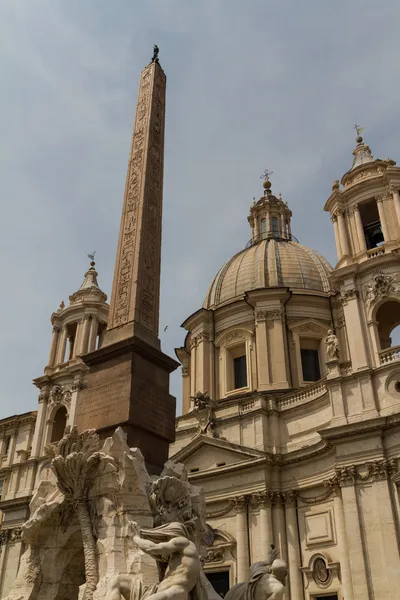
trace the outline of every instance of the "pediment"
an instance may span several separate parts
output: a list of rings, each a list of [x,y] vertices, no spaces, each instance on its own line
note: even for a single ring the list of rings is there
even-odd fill
[[[264,452],[231,443],[217,438],[213,438],[203,435],[199,435],[186,446],[174,455],[169,458],[175,462],[180,462],[184,463],[188,472],[201,472],[213,469],[227,467],[237,464],[250,463],[254,462],[254,460],[265,459],[266,455]]]
[[[299,334],[313,334],[311,333],[317,334],[326,335],[328,328],[328,326],[321,323],[313,319],[306,319],[308,320],[303,320],[289,325],[289,329]]]

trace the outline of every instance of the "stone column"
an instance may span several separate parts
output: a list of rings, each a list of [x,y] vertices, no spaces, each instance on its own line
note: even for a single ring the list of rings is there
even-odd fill
[[[236,531],[237,553],[237,583],[247,581],[249,572],[250,559],[249,554],[249,538],[247,512],[248,501],[246,496],[238,496],[234,498],[234,507],[236,511]]]
[[[400,194],[398,189],[391,185],[390,187],[389,185],[389,192],[392,194],[396,212],[399,227],[400,225]]]
[[[196,356],[196,392],[199,391],[204,392],[210,390],[210,396],[212,393],[212,387],[210,384],[210,358],[211,360],[210,333],[207,331],[200,331],[196,337],[197,341]]]
[[[284,492],[286,520],[286,528],[288,555],[288,565],[290,585],[290,596],[291,600],[304,600],[302,576],[300,569],[301,565],[301,559],[299,541],[299,536],[297,518],[297,495],[295,491]]]
[[[82,317],[81,319],[77,324],[76,332],[74,341],[72,354],[71,358],[76,358],[77,355],[80,354],[81,343],[84,324],[84,320]]]
[[[51,367],[54,366],[56,355],[57,345],[59,336],[60,328],[61,327],[54,326],[52,332],[52,337],[51,344],[48,361],[48,365]]]
[[[268,311],[267,318],[269,321],[273,321],[274,357],[274,361],[275,371],[273,379],[274,387],[284,388],[288,387],[286,364],[286,346],[283,327],[284,313],[282,308],[277,308]]]
[[[189,360],[187,364],[182,366],[182,414],[187,414],[190,410],[190,375]]]
[[[364,550],[357,501],[355,483],[357,472],[354,466],[336,468],[336,474],[341,487],[347,543],[350,562],[350,567],[352,578],[354,599],[363,598],[367,599],[370,597],[368,587],[366,566],[364,556]]]
[[[92,315],[90,326],[88,345],[87,351],[89,352],[93,352],[96,348],[96,343],[98,327],[98,320],[96,316]]]
[[[266,491],[264,492],[256,493],[253,497],[254,502],[258,505],[260,513],[259,514],[260,535],[261,543],[261,556],[260,560],[265,560],[265,557],[268,556],[268,552],[273,542],[272,513],[272,508],[271,503],[273,499],[273,493]]]
[[[349,255],[349,249],[347,237],[346,226],[344,218],[344,212],[340,209],[337,214],[338,226],[340,244],[342,251],[343,255]]]
[[[288,223],[288,237],[290,241],[292,239],[291,226],[291,222],[289,218]]]
[[[347,600],[354,600],[352,580],[348,545],[345,522],[342,497],[341,498],[340,488],[336,489],[336,494],[334,498],[334,510],[339,549],[340,551],[340,569],[342,585],[342,597]]]
[[[383,194],[376,197],[377,206],[379,215],[380,222],[381,224],[384,241],[388,241],[389,239],[389,234],[386,217],[384,209],[383,202],[385,195],[384,196]]]
[[[255,310],[256,330],[257,366],[258,386],[258,390],[262,391],[270,388],[271,381],[269,369],[268,354],[267,331],[266,318],[267,314],[267,310]]]
[[[286,231],[286,224],[285,215],[283,214],[281,214],[281,233],[282,237],[286,239],[287,236]]]
[[[84,319],[80,344],[79,354],[84,354],[87,352],[88,344],[89,332],[91,323],[89,314],[85,314]]]
[[[334,214],[330,217],[333,223],[335,240],[335,241],[338,260],[339,262],[342,256],[342,250],[340,240],[338,225],[337,216],[338,215]]]
[[[265,219],[266,217],[266,232],[265,237],[267,237],[267,235],[271,235],[271,222],[270,213],[267,213]]]
[[[60,364],[64,362],[67,342],[67,329],[66,325],[64,325],[61,331],[61,335],[59,336],[58,351],[57,357],[56,364]]]
[[[354,371],[368,367],[368,359],[366,351],[367,347],[364,334],[363,326],[361,320],[360,309],[358,301],[358,291],[354,288],[349,288],[341,291],[341,296],[346,323],[351,323],[353,334],[348,336],[349,348],[353,371]]]
[[[366,243],[365,236],[359,209],[359,205],[358,207],[357,203],[354,207],[354,212],[357,234],[357,235],[359,243],[359,247],[361,252],[365,252],[367,248],[366,247]]]
[[[288,565],[287,543],[284,504],[284,498],[282,493],[278,492],[274,492],[273,498],[274,504],[273,502],[272,517],[273,521],[274,543],[275,547],[279,550],[280,556]]]
[[[40,392],[38,402],[38,410],[33,437],[31,454],[31,458],[35,458],[40,456],[41,450],[41,446],[44,429],[47,410],[47,404],[49,393],[47,388],[43,388]]]
[[[389,481],[390,477],[397,469],[394,461],[384,459],[367,464],[373,484],[369,491],[373,494],[378,515],[378,528],[380,535],[380,545],[375,550],[381,557],[380,563],[385,565],[384,574],[377,568],[377,564],[370,566],[372,578],[376,594],[389,600],[397,600],[399,595],[400,583],[400,562],[398,550],[398,543],[396,533],[396,527],[394,509],[389,489]]]
[[[100,331],[98,344],[98,348],[102,347],[106,331],[106,329],[104,326]]]

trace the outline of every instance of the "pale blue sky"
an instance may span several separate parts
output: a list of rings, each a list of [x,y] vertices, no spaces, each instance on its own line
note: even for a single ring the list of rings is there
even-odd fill
[[[253,197],[262,195],[260,173],[267,167],[273,171],[273,191],[281,192],[293,211],[292,232],[302,241],[335,262],[333,233],[329,216],[321,210],[335,180],[351,166],[355,121],[365,126],[365,137],[376,157],[400,159],[397,145],[400,85],[398,81],[400,5],[399,1],[341,0],[330,2],[319,0],[249,0],[149,0],[0,0],[0,94],[1,116],[0,155],[1,222],[0,257],[2,329],[0,335],[0,418],[36,408],[37,392],[30,381],[44,372],[51,335],[50,314],[79,287],[87,266],[87,253],[95,249],[101,287],[110,294],[111,282],[139,74],[151,56],[153,43],[159,44],[161,63],[168,77],[162,273],[161,324],[163,350],[170,354],[185,339],[180,323],[201,306],[209,284],[217,269],[247,242],[250,236],[246,215]],[[180,398],[180,371],[172,379],[172,391]]]

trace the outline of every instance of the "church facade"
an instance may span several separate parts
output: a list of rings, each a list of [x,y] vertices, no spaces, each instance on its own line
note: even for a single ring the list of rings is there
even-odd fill
[[[400,583],[399,541],[400,537],[400,347],[392,344],[391,334],[400,322],[400,170],[392,160],[374,160],[368,147],[359,136],[351,169],[335,184],[324,208],[332,217],[338,257],[335,269],[316,252],[298,243],[291,231],[291,210],[283,199],[274,195],[267,173],[262,197],[250,207],[251,241],[218,271],[199,310],[185,320],[186,340],[176,352],[182,367],[183,414],[177,419],[175,440],[170,446],[170,458],[185,464],[191,483],[203,487],[207,504],[207,524],[203,555],[206,573],[219,593],[248,577],[250,563],[264,559],[272,543],[290,568],[285,600],[359,600],[378,598],[396,600]],[[45,373],[33,381],[39,391],[37,411],[0,420],[0,598],[6,597],[15,579],[24,547],[22,526],[29,515],[29,504],[39,483],[49,478],[51,468],[45,454],[46,445],[61,439],[67,426],[94,426],[104,436],[121,425],[131,445],[138,445],[155,473],[163,462],[173,433],[174,399],[169,394],[169,374],[177,364],[161,352],[158,335],[165,96],[165,75],[158,62],[158,51],[142,73],[122,215],[111,303],[99,286],[93,259],[79,289],[51,315],[52,335]]]
[[[373,160],[370,149],[359,135],[351,169],[335,184],[325,206],[333,222],[338,259],[335,269],[321,256],[298,243],[291,232],[291,212],[285,201],[273,194],[267,174],[262,197],[250,207],[251,242],[216,273],[202,307],[182,323],[187,332],[184,345],[175,351],[182,364],[183,415],[177,421],[176,440],[171,449],[171,459],[185,463],[191,482],[204,487],[208,505],[209,540],[205,559],[212,580],[223,589],[248,577],[250,563],[264,559],[267,546],[274,544],[289,567],[288,597],[292,600],[358,600],[377,597],[395,600],[400,584],[399,538],[400,432],[400,346],[392,346],[391,333],[400,324],[400,170],[392,160]]]

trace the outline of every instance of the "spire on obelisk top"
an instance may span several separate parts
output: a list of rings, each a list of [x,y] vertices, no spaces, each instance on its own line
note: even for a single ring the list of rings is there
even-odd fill
[[[104,341],[105,345],[135,336],[140,338],[158,348],[161,239],[164,145],[166,77],[160,65],[158,57],[159,49],[155,44],[152,60],[141,73],[139,91],[131,150],[129,159],[111,299],[107,332]]]

